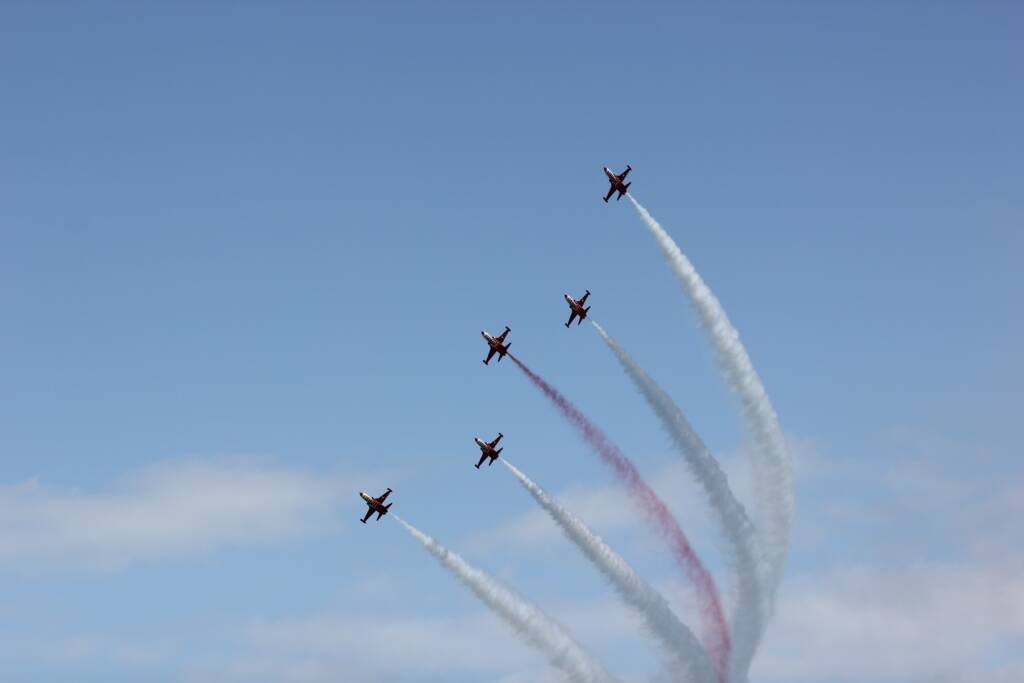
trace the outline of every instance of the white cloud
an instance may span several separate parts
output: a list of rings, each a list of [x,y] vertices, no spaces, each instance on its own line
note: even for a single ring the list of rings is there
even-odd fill
[[[781,595],[778,613],[754,667],[753,679],[768,681],[961,680],[955,672],[966,670],[976,672],[975,681],[987,670],[989,676],[999,675],[994,656],[1009,643],[1024,643],[1024,577],[1014,568],[989,568],[925,564],[901,569],[862,567],[834,571],[824,575],[790,582]]]
[[[0,566],[16,567],[71,566],[113,568],[148,559],[207,551],[220,545],[264,542],[289,537],[333,524],[330,512],[341,491],[341,480],[253,459],[189,459],[162,462],[145,468],[96,493],[62,489],[33,481],[0,487]]]
[[[240,656],[217,656],[210,661],[193,666],[186,679],[193,682],[226,681],[301,683],[333,683],[339,680],[385,681],[468,673],[497,680],[507,672],[533,668],[546,672],[544,662],[532,651],[525,648],[490,614],[455,617],[384,617],[365,614],[342,617],[329,616],[253,622],[243,631]]]
[[[827,554],[851,534],[853,546],[826,563],[826,569],[808,570],[784,582],[777,613],[754,665],[753,681],[913,681],[923,683],[999,683],[1020,678],[1024,665],[1024,552],[1019,542],[1024,478],[1011,472],[994,473],[974,466],[970,444],[941,453],[934,448],[891,458],[856,460],[819,460],[799,483],[807,502],[799,508],[823,542],[818,546]],[[816,556],[803,533],[794,552],[800,560]]]
[[[564,680],[563,676],[548,666],[541,655],[519,642],[505,624],[482,608],[474,613],[431,617],[368,614],[326,615],[255,621],[242,628],[234,653],[220,653],[208,660],[190,665],[186,679],[189,683],[226,682],[334,683],[340,680],[359,680],[371,683],[399,680],[476,680],[503,683],[533,682],[544,683]],[[612,597],[546,606],[546,610],[567,626],[577,639],[591,647],[599,657],[606,648],[628,642],[634,651],[639,643],[655,663],[655,650],[643,633],[643,628],[636,616]],[[648,674],[626,675],[622,681],[649,681]]]

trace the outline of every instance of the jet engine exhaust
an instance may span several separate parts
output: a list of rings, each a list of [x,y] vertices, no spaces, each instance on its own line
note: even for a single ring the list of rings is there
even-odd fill
[[[724,472],[678,406],[603,328],[595,321],[590,321],[660,420],[676,448],[683,457],[691,473],[704,490],[719,526],[727,541],[727,553],[734,565],[737,574],[736,601],[732,618],[732,657],[729,671],[742,679],[746,674],[764,629],[763,596],[760,575],[761,556],[754,529],[742,505],[734,496]]]
[[[742,342],[720,303],[675,242],[632,195],[627,195],[656,241],[690,301],[711,341],[720,368],[729,387],[739,396],[745,428],[753,439],[755,447],[751,462],[755,485],[755,495],[760,525],[761,545],[767,560],[767,612],[771,612],[783,572],[790,539],[793,509],[791,460],[774,408]]]
[[[677,617],[663,596],[631,567],[626,560],[611,548],[581,520],[557,502],[543,489],[512,464],[503,458],[502,462],[537,502],[559,526],[567,538],[573,542],[610,582],[623,600],[641,615],[649,631],[664,647],[682,675],[682,681],[709,682],[715,679],[706,654],[694,635]]]
[[[396,514],[392,513],[393,518],[447,569],[451,572],[487,606],[513,628],[516,633],[528,644],[541,651],[552,665],[562,671],[574,683],[616,683],[617,679],[600,665],[595,658],[570,636],[566,630],[538,607],[513,591],[485,572],[470,565],[457,554],[449,550],[407,522]]]
[[[695,587],[702,628],[702,640],[719,680],[724,681],[727,673],[731,647],[729,631],[724,617],[716,584],[691,546],[687,538],[667,506],[643,479],[635,466],[608,437],[584,416],[569,400],[512,354],[507,354],[527,376],[556,406],[565,418],[575,426],[583,438],[601,458],[607,464],[612,468],[641,508],[656,525],[669,546],[673,557]]]

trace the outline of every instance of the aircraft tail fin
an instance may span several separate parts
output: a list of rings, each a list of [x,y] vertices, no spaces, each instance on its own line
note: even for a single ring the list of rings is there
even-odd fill
[[[501,455],[499,454],[503,451],[503,447],[501,448],[500,448],[495,451],[496,455]]]

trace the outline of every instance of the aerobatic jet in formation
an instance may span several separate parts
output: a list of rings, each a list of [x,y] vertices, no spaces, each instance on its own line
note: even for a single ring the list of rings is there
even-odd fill
[[[611,185],[606,196],[604,198],[604,202],[607,203],[610,197],[616,192],[618,192],[617,202],[626,193],[631,184],[623,182],[631,170],[631,166],[627,165],[626,169],[619,175],[614,174],[608,167],[604,167],[603,169]]]
[[[485,442],[478,437],[474,437],[475,442],[481,450],[481,456],[479,462],[474,466],[479,470],[484,461],[490,458],[489,467],[499,457],[503,448],[495,448],[503,436],[500,431],[498,435],[492,442]]]
[[[387,514],[392,502],[384,506],[384,501],[393,490],[389,487],[384,493],[377,498],[374,498],[362,491],[358,492],[360,496],[368,506],[368,511],[361,521],[365,524],[370,517],[375,513],[377,514],[377,521],[379,521],[383,515]]]
[[[568,293],[564,294],[565,301],[569,304],[571,311],[569,320],[564,324],[567,328],[571,325],[574,319],[579,318],[577,325],[581,324],[586,317],[590,307],[584,307],[586,301],[590,294],[589,290],[586,290],[584,295],[578,300],[573,299]]]
[[[481,334],[489,346],[489,351],[486,359],[482,361],[485,365],[491,360],[495,353],[499,354],[498,362],[507,354],[511,343],[505,344],[504,341],[511,329],[506,325],[503,333],[496,337],[485,331],[481,331]]]

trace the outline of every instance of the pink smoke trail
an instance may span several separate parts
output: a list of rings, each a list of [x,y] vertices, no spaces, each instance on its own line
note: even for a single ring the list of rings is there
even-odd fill
[[[558,408],[565,418],[575,426],[588,444],[594,449],[604,462],[611,466],[643,510],[657,525],[663,536],[668,542],[674,558],[695,586],[701,623],[702,640],[720,680],[725,680],[731,648],[729,632],[721,606],[718,589],[713,579],[694,551],[680,526],[666,505],[642,478],[636,467],[603,432],[594,425],[565,397],[510,352],[508,356]]]

